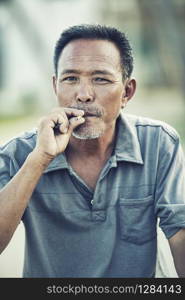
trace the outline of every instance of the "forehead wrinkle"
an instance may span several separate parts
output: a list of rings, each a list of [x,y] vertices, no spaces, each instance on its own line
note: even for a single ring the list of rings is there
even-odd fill
[[[60,76],[67,74],[75,74],[79,75],[83,73],[86,73],[88,75],[92,75],[90,76],[97,75],[104,75],[115,76],[115,73],[104,69],[88,70],[89,71],[74,69],[64,69],[61,73],[60,71]]]
[[[110,62],[114,63],[117,59],[118,58],[111,56],[113,55],[74,55],[66,56],[66,57],[61,55],[60,59],[61,63],[63,61],[74,61],[79,62],[88,60],[91,61],[96,61],[100,62],[99,61],[107,62],[111,63]],[[117,65],[117,62],[116,63]]]
[[[111,56],[97,56],[85,55],[87,56],[81,55],[77,55],[79,56],[68,56],[67,59],[61,59],[59,62],[59,68],[63,68],[63,66],[65,67],[64,71],[61,72],[61,74],[66,73],[79,73],[83,72],[85,67],[82,70],[82,64],[83,62],[88,63],[88,67],[89,67],[89,63],[93,63],[91,69],[93,66],[93,70],[88,72],[101,72],[105,74],[107,73],[108,74],[113,75],[115,69],[119,71],[121,70],[121,63],[116,61],[116,65],[112,60],[111,62],[110,57]],[[103,64],[101,69],[100,63],[104,63]],[[111,67],[110,71],[106,69],[110,68]],[[98,62],[98,68],[96,65]],[[80,65],[80,69],[79,67],[78,65]],[[109,58],[110,59],[107,59],[105,58]]]
[[[74,69],[72,68],[78,69],[78,65],[77,67],[71,64],[93,63],[95,64],[95,69],[99,67],[99,63],[104,63],[107,65],[105,68],[109,65],[113,67],[114,71],[116,69],[120,71],[122,69],[121,58],[120,52],[116,45],[110,41],[106,40],[90,39],[85,39],[81,38],[83,39],[78,39],[70,42],[66,45],[61,53],[59,60],[59,64],[61,63],[62,68]],[[98,64],[96,68],[96,63]],[[69,67],[68,65],[69,62]]]

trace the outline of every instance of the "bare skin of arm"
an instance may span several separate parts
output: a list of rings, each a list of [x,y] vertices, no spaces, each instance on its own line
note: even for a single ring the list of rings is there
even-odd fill
[[[54,158],[65,150],[69,142],[73,129],[84,122],[83,111],[75,109],[61,108],[57,108],[50,114],[42,119],[38,127],[38,134],[36,147],[34,149],[28,156],[21,168],[8,184],[0,191],[0,253],[5,249],[12,237],[20,221],[25,209],[36,186],[45,169]],[[55,136],[53,128],[57,123],[61,124],[59,128],[61,134]]]
[[[176,271],[179,277],[185,278],[185,229],[182,229],[179,231],[173,236],[169,239],[169,243],[174,261],[174,266],[175,264]]]

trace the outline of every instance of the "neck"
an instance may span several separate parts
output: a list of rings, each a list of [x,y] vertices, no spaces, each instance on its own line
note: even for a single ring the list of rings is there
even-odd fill
[[[91,158],[95,157],[100,159],[104,159],[109,156],[111,155],[113,147],[114,147],[115,135],[115,124],[114,126],[110,128],[100,137],[96,139],[93,139],[81,140],[71,136],[70,141],[66,150],[67,156],[78,156],[78,158]]]

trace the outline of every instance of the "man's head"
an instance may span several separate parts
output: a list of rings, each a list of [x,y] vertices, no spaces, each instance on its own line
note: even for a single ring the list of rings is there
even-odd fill
[[[109,135],[110,130],[114,130],[117,118],[121,110],[132,97],[135,91],[136,84],[135,80],[130,78],[133,66],[133,62],[131,54],[131,49],[128,42],[122,33],[116,29],[98,25],[97,26],[91,25],[83,25],[70,28],[63,33],[56,45],[55,52],[55,65],[56,73],[53,77],[53,83],[59,106],[80,109],[85,111],[85,122],[74,130],[73,134],[76,138],[85,139],[93,139],[98,138],[107,133]],[[116,42],[113,42],[112,37]],[[117,44],[121,45],[118,48]],[[122,46],[122,52],[120,49]]]
[[[120,55],[120,63],[122,70],[123,80],[130,77],[132,73],[133,69],[133,62],[132,49],[127,38],[124,33],[113,27],[106,26],[100,25],[77,25],[69,28],[64,31],[61,35],[56,44],[54,54],[54,61],[55,75],[58,76],[58,62],[61,54],[65,46],[70,42],[74,40],[81,39],[85,39],[106,40],[112,42],[118,48]]]

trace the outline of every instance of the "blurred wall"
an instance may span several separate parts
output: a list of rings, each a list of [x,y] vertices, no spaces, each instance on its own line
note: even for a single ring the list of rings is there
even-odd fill
[[[135,96],[128,106],[127,111],[129,112],[160,119],[169,123],[177,129],[181,136],[183,146],[185,149],[185,116],[185,57],[184,53],[185,45],[185,37],[184,33],[185,23],[185,0],[132,0],[128,1],[116,0],[102,0],[97,3],[97,11],[99,11],[100,22],[110,25],[117,26],[127,34],[133,47],[133,52],[135,59],[135,68],[133,74],[137,80],[137,91]]]
[[[0,64],[1,68],[0,75],[0,104],[1,106],[0,115],[18,115],[37,110],[42,110],[44,111],[53,105],[52,100],[54,96],[53,94],[51,78],[53,71],[53,54],[55,42],[64,28],[77,23],[85,22],[91,22],[94,20],[93,9],[93,0],[55,0],[51,1],[47,0],[8,0],[4,1],[0,0],[0,31],[1,35],[0,42],[1,47],[0,54]]]

